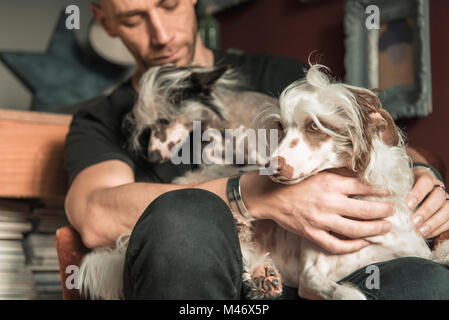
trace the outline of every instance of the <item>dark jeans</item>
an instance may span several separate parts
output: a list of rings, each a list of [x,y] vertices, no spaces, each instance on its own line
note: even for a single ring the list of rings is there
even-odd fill
[[[226,203],[213,193],[199,189],[186,189],[164,193],[150,204],[138,221],[132,233],[126,255],[124,278],[125,299],[242,299],[242,260],[239,243],[232,215]],[[425,259],[406,257],[376,264],[379,268],[379,289],[368,289],[365,283],[371,273],[366,273],[365,268],[360,269],[343,279],[357,285],[369,299],[449,299],[449,272],[445,267]],[[297,299],[297,291],[293,288],[284,287],[283,299]]]

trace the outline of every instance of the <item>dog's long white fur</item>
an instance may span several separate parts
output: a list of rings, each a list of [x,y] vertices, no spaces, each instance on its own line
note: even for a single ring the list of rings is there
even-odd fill
[[[92,300],[98,299],[111,300],[118,300],[123,298],[123,277],[125,257],[130,235],[130,233],[124,233],[116,241],[116,246],[113,248],[105,248],[97,249],[86,255],[83,259],[80,268],[79,278],[80,292],[83,297],[88,297]]]

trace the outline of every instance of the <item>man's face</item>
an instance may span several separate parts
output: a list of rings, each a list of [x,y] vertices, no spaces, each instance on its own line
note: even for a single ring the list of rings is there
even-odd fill
[[[152,66],[170,63],[180,66],[190,65],[194,57],[197,32],[197,26],[194,6],[197,0],[100,0],[100,7],[94,6],[93,13],[111,37],[120,37],[135,58],[140,68],[148,69]]]

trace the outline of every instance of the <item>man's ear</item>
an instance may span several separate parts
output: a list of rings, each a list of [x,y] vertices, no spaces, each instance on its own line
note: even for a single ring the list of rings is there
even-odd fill
[[[117,32],[115,32],[110,24],[110,22],[107,17],[104,8],[102,8],[100,4],[95,3],[91,2],[90,7],[92,14],[95,18],[97,22],[101,25],[108,35],[113,38],[118,36]]]

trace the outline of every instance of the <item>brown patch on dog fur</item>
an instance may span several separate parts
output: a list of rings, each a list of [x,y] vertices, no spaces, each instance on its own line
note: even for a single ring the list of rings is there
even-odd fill
[[[355,161],[355,165],[353,169],[362,174],[365,170],[369,161],[370,152],[372,149],[372,138],[378,133],[380,137],[385,143],[393,146],[398,144],[399,140],[399,134],[391,115],[383,108],[379,99],[374,93],[367,91],[348,88],[354,95],[357,104],[360,108],[363,124],[365,129],[363,138],[367,146],[366,152],[354,152],[353,156]]]
[[[165,142],[167,139],[167,134],[165,128],[165,126],[157,126],[154,130],[154,137],[158,139],[162,142]]]
[[[309,119],[306,119],[304,125],[301,130],[302,133],[304,137],[305,141],[310,147],[311,149],[315,149],[319,148],[322,144],[323,143],[331,137],[324,132],[320,130],[316,130],[312,129],[313,120],[311,118],[307,118]],[[323,126],[324,125],[326,124],[322,122]],[[332,131],[332,128],[328,128],[331,129]]]
[[[172,148],[176,145],[179,145],[181,143],[182,139],[183,138],[179,139],[175,142],[170,142],[168,145],[168,149],[171,153]]]
[[[373,93],[361,90],[349,89],[354,94],[357,103],[361,108],[363,119],[365,122],[366,128],[369,128],[373,131],[378,131],[381,138],[385,143],[394,146],[398,144],[399,140],[399,134],[395,124],[390,114],[386,110],[382,108],[382,105],[378,97]]]
[[[280,156],[277,158],[278,162],[278,175],[279,175],[287,179],[291,179],[293,176],[294,172],[294,168],[291,166],[287,164],[286,159]]]
[[[295,139],[293,139],[290,144],[289,147],[290,148],[294,148],[298,145],[299,141],[299,139],[297,138]]]

